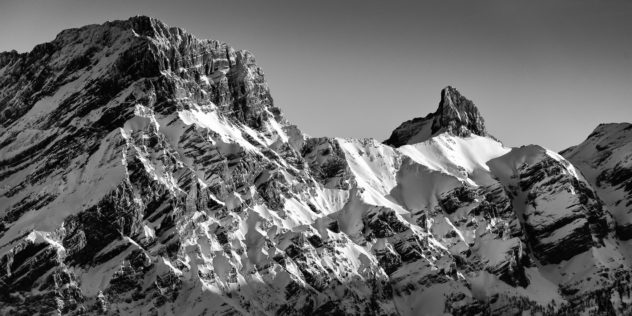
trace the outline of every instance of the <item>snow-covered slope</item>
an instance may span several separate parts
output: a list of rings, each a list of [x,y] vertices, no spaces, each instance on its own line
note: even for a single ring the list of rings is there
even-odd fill
[[[534,314],[620,313],[629,312],[630,245],[620,240],[618,215],[600,200],[603,189],[593,190],[593,179],[559,155],[536,145],[510,149],[489,135],[477,107],[451,86],[443,90],[437,112],[402,124],[384,144],[372,139],[308,138],[286,120],[274,104],[260,68],[250,53],[219,42],[199,39],[148,17],[135,18],[64,31],[52,42],[37,46],[30,54],[0,53],[0,314],[216,315],[225,314],[262,315],[411,315]]]

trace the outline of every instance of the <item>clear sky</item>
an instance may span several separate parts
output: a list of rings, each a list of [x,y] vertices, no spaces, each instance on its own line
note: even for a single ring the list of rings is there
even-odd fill
[[[538,144],[557,150],[579,143],[601,122],[632,122],[632,0],[486,1],[290,1],[210,1],[206,0],[138,1],[127,0],[89,1],[58,1],[0,0],[0,51],[15,49],[21,52],[28,51],[36,44],[51,40],[63,29],[141,14],[153,16],[172,26],[182,27],[198,37],[216,39],[253,52],[264,71],[277,106],[281,107],[290,121],[312,136],[371,137],[383,140],[403,121],[434,111],[438,105],[440,89],[447,85],[453,85],[477,105],[485,118],[488,130],[508,145]]]

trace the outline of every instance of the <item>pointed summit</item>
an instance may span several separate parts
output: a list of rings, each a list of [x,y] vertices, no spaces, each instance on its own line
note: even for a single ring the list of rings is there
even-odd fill
[[[383,143],[395,147],[422,142],[439,133],[447,132],[456,136],[464,137],[473,134],[481,136],[487,136],[483,118],[477,108],[472,101],[466,98],[456,89],[451,86],[448,86],[441,90],[441,99],[438,107],[436,111],[422,118],[415,118],[405,122],[395,129],[389,138]]]
[[[467,136],[471,133],[482,136],[486,135],[484,120],[474,103],[460,94],[460,92],[451,86],[448,86],[441,91],[441,101],[437,110],[434,114],[434,120],[432,126],[432,133],[435,134],[443,129],[457,136]]]

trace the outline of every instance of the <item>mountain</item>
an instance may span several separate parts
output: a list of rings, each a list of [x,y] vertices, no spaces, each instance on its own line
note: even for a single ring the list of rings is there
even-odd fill
[[[618,233],[623,240],[632,239],[632,124],[628,123],[619,124],[601,124],[591,133],[585,141],[578,145],[562,151],[561,154],[581,170],[591,184],[595,189],[614,217]]]
[[[461,95],[459,91],[449,85],[441,91],[441,100],[436,112],[428,114],[426,117],[413,119],[405,122],[395,129],[389,139],[384,142],[385,144],[397,147],[407,144],[413,144],[422,142],[428,139],[434,135],[441,132],[448,132],[457,136],[468,136],[471,134],[482,136],[487,136],[487,132],[484,125],[484,120],[474,103]]]
[[[396,315],[495,315],[532,314],[557,315],[630,313],[631,250],[626,219],[630,180],[629,126],[604,128],[580,145],[559,154],[536,145],[508,148],[488,133],[479,109],[453,87],[443,88],[436,112],[401,124],[384,144],[372,139],[311,138],[289,123],[274,103],[260,67],[252,54],[213,40],[199,40],[179,28],[169,27],[154,18],[138,17],[63,31],[52,42],[38,45],[30,53],[5,52],[0,57],[0,314],[15,315]]]

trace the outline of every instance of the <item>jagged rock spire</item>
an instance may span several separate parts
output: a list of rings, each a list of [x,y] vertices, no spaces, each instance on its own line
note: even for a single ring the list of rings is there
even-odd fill
[[[479,111],[472,101],[466,98],[456,89],[450,86],[448,86],[441,91],[441,100],[438,109],[434,114],[434,118],[432,126],[432,133],[435,134],[443,129],[458,136],[467,136],[471,133],[482,136],[487,134],[485,129],[484,120]]]
[[[415,118],[405,122],[395,129],[389,138],[384,143],[392,146],[397,147],[407,144],[422,142],[435,135],[444,132],[463,137],[473,134],[483,136],[487,135],[483,118],[477,108],[472,101],[466,98],[456,89],[451,86],[448,86],[441,91],[441,99],[438,107],[436,111],[422,118]]]

